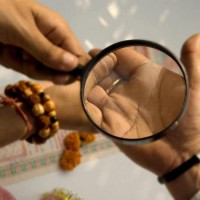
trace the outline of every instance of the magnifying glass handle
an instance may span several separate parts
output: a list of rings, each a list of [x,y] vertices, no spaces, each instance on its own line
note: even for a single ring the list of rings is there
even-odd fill
[[[69,72],[70,75],[75,76],[82,76],[82,75],[84,71],[84,66],[79,64],[75,69]]]

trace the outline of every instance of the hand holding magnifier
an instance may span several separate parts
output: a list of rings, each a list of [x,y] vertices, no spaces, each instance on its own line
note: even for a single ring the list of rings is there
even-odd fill
[[[148,41],[138,40],[131,40],[114,44],[100,52],[88,65],[83,75],[82,79],[81,98],[84,109],[91,121],[97,129],[113,139],[134,143],[140,143],[154,140],[160,137],[178,123],[186,107],[188,94],[188,87],[187,76],[183,67],[173,54],[170,51],[159,45]]]

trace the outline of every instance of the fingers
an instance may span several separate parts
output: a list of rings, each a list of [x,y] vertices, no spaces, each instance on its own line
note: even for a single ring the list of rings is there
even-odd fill
[[[89,94],[88,93],[95,85],[100,84],[100,82],[104,80],[113,70],[116,65],[117,61],[116,57],[112,52],[101,59],[94,67],[91,71],[88,77],[87,76],[87,81],[85,87],[85,95]],[[95,53],[93,52],[94,54],[92,55],[95,55]]]
[[[118,74],[126,79],[130,78],[130,76],[132,76],[135,70],[139,67],[147,63],[151,62],[148,58],[134,50],[132,47],[126,47],[115,51],[114,54],[116,55],[118,64],[117,63],[117,67],[115,69]]]
[[[196,34],[187,39],[186,41],[183,45],[182,47],[181,54],[181,60],[186,68],[189,77],[190,85],[193,88],[197,88],[197,90],[200,86],[200,47],[200,34]]]
[[[47,80],[52,81],[57,84],[63,84],[71,82],[73,78],[67,73],[60,72],[52,69],[50,69],[45,66],[39,62],[37,60],[27,53],[25,53],[19,48],[9,45],[5,45],[1,44],[0,47],[0,64],[8,68],[11,68],[16,71],[24,74],[31,78],[39,80]]]
[[[40,61],[45,65],[51,68],[56,69],[62,71],[69,71],[75,68],[78,64],[78,60],[76,56],[69,52],[55,45],[42,35],[40,31],[35,28],[31,31],[33,31],[34,35],[30,34],[25,36],[23,42],[22,44],[21,42],[21,47],[31,54],[33,56]]]
[[[6,9],[1,9],[1,18],[0,22],[2,25],[0,32],[0,41],[4,44],[0,53],[0,62],[5,66],[23,73],[32,78],[40,79],[51,80],[57,83],[65,83],[75,79],[67,73],[75,68],[79,65],[85,65],[90,60],[90,56],[86,53],[64,19],[53,11],[32,0],[29,1],[23,0],[18,1],[14,0],[9,0]],[[25,59],[21,54],[22,50],[32,55]]]
[[[112,53],[110,53],[101,59],[94,67],[91,71],[88,77],[87,78],[86,85],[85,83],[85,88],[84,92],[85,96],[87,96],[89,92],[90,92],[92,88],[98,84],[100,84],[101,81],[111,73],[117,62],[116,56]],[[94,49],[89,52],[89,53],[92,57],[96,56],[100,51],[99,49]]]
[[[111,52],[104,57],[100,59],[98,63],[96,64],[92,70],[92,77],[93,75],[96,81],[94,82],[98,83],[99,82],[111,73],[112,69],[113,70],[117,63],[117,59],[114,53]],[[90,51],[89,50],[89,55],[91,55],[91,57],[95,57],[96,55],[100,53],[101,50],[99,49],[94,49]]]
[[[92,57],[94,57],[100,53],[101,51],[101,49],[93,49],[89,51],[89,55]]]
[[[59,47],[66,53],[67,52],[68,53],[64,55],[64,70],[70,70],[76,67],[77,63],[74,61],[71,63],[70,59],[72,59],[72,57],[75,57],[79,64],[85,65],[90,59],[90,58],[85,52],[81,44],[76,37],[68,25],[65,19],[53,11],[37,3],[38,4],[34,4],[33,9],[33,14],[36,25],[40,32],[44,35],[47,40],[51,42],[54,46]],[[67,62],[69,61],[71,64]],[[63,64],[61,61],[61,65]],[[70,53],[71,55],[68,54]],[[62,57],[61,60],[63,59]],[[53,65],[53,60],[52,63]]]
[[[3,32],[5,36],[7,32],[10,32],[9,39],[8,41],[4,41],[6,37],[2,37],[4,38],[2,42],[6,44],[14,45],[23,49],[28,52],[36,59],[41,62],[45,66],[61,71],[65,72],[73,70],[78,64],[84,65],[91,59],[84,51],[81,45],[63,18],[57,14],[53,11],[45,7],[40,4],[33,1],[25,1],[21,0],[19,4],[15,5],[11,3],[10,7],[14,7],[10,18],[8,15],[8,19],[9,25],[5,28],[10,29]],[[14,17],[16,17],[16,23],[12,22]]]

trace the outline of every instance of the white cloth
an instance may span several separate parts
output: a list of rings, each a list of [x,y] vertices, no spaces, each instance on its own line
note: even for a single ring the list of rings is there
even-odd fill
[[[200,200],[200,191],[199,191],[189,200]]]

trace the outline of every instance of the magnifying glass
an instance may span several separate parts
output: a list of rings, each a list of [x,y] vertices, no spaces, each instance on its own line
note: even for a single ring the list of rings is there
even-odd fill
[[[184,67],[172,52],[159,44],[150,41],[140,40],[126,40],[112,45],[103,50],[89,62],[86,68],[82,69],[78,68],[72,73],[77,74],[82,74],[81,85],[81,101],[85,112],[91,123],[95,126],[97,130],[113,140],[131,144],[139,144],[153,141],[163,136],[177,126],[180,120],[183,116],[187,106],[189,93],[188,80],[187,74]]]

